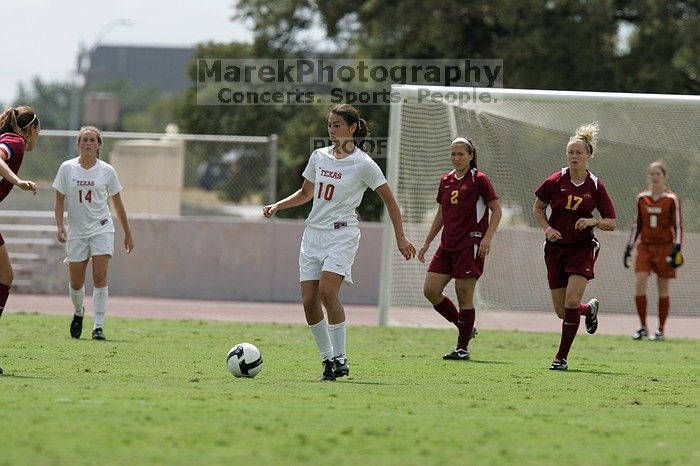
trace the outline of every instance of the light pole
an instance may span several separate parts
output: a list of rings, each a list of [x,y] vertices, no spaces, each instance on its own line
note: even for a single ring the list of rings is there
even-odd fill
[[[78,130],[80,126],[80,107],[87,84],[88,73],[92,56],[95,50],[109,31],[115,27],[120,26],[129,26],[133,24],[133,20],[129,18],[115,18],[106,23],[98,33],[89,48],[85,47],[84,43],[80,43],[77,57],[76,68],[74,79],[74,86],[72,90],[69,111],[69,129],[74,130]],[[69,143],[69,152],[72,148],[72,140]]]

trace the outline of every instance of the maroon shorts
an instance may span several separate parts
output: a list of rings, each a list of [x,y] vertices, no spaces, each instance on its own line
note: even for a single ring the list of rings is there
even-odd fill
[[[438,248],[428,268],[428,272],[449,275],[454,279],[478,278],[482,275],[485,263],[484,258],[478,256],[478,244],[455,251],[449,251],[445,250],[441,247]]]
[[[648,244],[640,242],[637,247],[637,252],[635,264],[635,272],[655,272],[659,278],[676,278],[676,271],[666,259],[671,252],[673,247],[673,243]]]
[[[549,243],[545,243],[544,252],[545,261],[547,269],[548,280],[550,289],[555,289],[566,288],[569,275],[578,275],[590,280],[594,278],[594,266],[597,259],[600,245],[596,239],[592,238],[590,241],[568,246],[554,246]]]

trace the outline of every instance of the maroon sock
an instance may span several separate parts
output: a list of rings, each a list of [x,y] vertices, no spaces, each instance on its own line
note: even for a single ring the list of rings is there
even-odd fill
[[[456,307],[452,301],[447,296],[443,296],[444,299],[438,304],[433,306],[435,310],[439,313],[448,321],[456,325],[457,327],[458,317],[458,311]]]
[[[2,314],[9,295],[10,289],[10,287],[4,284],[0,284],[0,317]]]
[[[556,356],[556,359],[561,360],[566,359],[575,337],[580,324],[580,313],[579,308],[565,308],[565,315],[562,324],[562,333],[559,350]]]
[[[658,330],[664,333],[665,323],[668,317],[670,309],[670,297],[663,297],[658,299],[659,324]]]
[[[460,309],[457,324],[459,332],[457,347],[461,349],[466,349],[468,346],[474,326],[475,318],[475,309]]]
[[[646,316],[647,314],[647,295],[640,295],[635,297],[635,303],[638,315],[642,326],[646,328],[647,326]]]
[[[587,316],[592,315],[592,310],[590,305],[588,304],[581,304],[580,307],[580,315],[585,316]]]

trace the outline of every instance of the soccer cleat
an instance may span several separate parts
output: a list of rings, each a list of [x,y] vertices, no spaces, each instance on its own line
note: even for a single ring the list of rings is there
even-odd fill
[[[550,367],[550,370],[568,370],[568,364],[566,359],[560,359],[562,360],[555,359],[552,363]]]
[[[0,375],[4,374],[3,373],[3,370],[0,366]]]
[[[350,371],[348,363],[347,358],[341,357],[336,357],[333,359],[334,367],[334,375],[336,378],[346,376],[348,376]]]
[[[459,348],[455,348],[455,350],[451,352],[444,355],[443,358],[445,360],[461,360],[465,361],[470,359],[470,354],[468,348],[466,349]]]
[[[70,327],[70,333],[71,337],[75,339],[79,339],[81,335],[82,331],[83,321],[83,316],[78,316],[74,314]]]
[[[648,331],[646,327],[642,326],[632,335],[632,339],[635,340],[640,340],[644,338],[644,337],[648,337]]]
[[[94,340],[98,340],[102,341],[106,340],[103,330],[101,327],[99,327],[92,330],[92,339]]]
[[[662,331],[656,330],[654,335],[652,339],[655,341],[663,341],[666,339]]]
[[[598,312],[600,303],[598,299],[594,298],[587,303],[591,308],[591,314],[586,316],[585,317],[585,324],[587,333],[592,334],[596,332],[598,325]]]
[[[324,360],[322,363],[324,367],[324,370],[322,375],[321,380],[328,381],[333,381],[337,379],[334,372],[334,364],[333,360]]]

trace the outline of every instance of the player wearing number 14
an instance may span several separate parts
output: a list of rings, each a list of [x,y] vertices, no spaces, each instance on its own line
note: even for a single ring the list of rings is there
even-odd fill
[[[114,235],[115,229],[108,203],[110,196],[119,221],[124,231],[124,247],[128,254],[133,248],[133,241],[125,209],[119,193],[122,189],[115,168],[99,159],[102,142],[101,132],[96,128],[89,126],[79,130],[77,145],[80,156],[62,162],[52,185],[56,191],[55,204],[55,217],[58,241],[66,244],[67,257],[64,262],[68,264],[70,278],[69,294],[74,307],[74,314],[70,327],[70,333],[73,338],[80,339],[84,314],[83,302],[85,293],[84,284],[88,261],[92,257],[94,322],[92,339],[105,340],[103,328],[108,296],[107,277],[108,263],[113,254]],[[64,224],[64,206],[67,207],[68,229]]]

